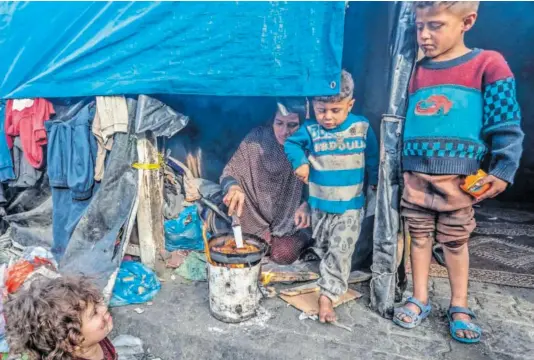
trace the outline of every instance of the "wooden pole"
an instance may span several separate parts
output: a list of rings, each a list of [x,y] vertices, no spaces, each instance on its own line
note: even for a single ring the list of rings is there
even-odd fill
[[[141,262],[161,275],[163,269],[159,254],[164,248],[164,231],[163,202],[163,169],[150,170],[141,168],[139,170],[139,204],[137,214],[137,219]],[[138,136],[137,145],[138,157],[138,161],[142,168],[144,164],[155,164],[159,163],[156,137],[152,134],[147,132],[143,135]]]

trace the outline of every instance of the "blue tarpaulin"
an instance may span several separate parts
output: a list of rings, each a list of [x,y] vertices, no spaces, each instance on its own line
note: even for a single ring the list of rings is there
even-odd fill
[[[40,97],[67,97],[121,94],[179,94],[273,96],[298,96],[337,93],[340,76],[343,40],[345,2],[72,2],[0,2],[0,98]]]

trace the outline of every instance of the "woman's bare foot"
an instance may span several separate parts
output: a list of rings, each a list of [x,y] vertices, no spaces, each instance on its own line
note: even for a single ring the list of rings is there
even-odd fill
[[[332,301],[327,297],[325,295],[321,295],[319,299],[319,321],[322,323],[328,322],[329,323],[334,322],[337,320],[336,313],[335,313]]]

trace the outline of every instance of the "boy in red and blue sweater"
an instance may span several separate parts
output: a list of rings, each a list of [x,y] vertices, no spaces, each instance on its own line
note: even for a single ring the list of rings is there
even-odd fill
[[[516,100],[514,76],[502,55],[497,52],[466,48],[463,34],[471,29],[477,18],[478,2],[423,1],[414,3],[415,8],[418,43],[425,56],[417,65],[409,86],[409,103],[404,132],[403,165],[405,186],[401,203],[402,214],[408,225],[411,238],[411,261],[414,291],[404,306],[395,310],[394,323],[405,328],[413,328],[429,315],[431,307],[428,297],[428,278],[434,240],[442,244],[451,287],[451,300],[448,314],[451,336],[460,342],[473,343],[480,341],[481,329],[473,323],[474,315],[467,305],[469,257],[467,242],[475,226],[473,203],[498,195],[513,183],[522,151],[523,132],[520,127],[520,110]],[[477,172],[486,156],[490,158],[488,174],[478,185],[491,184],[491,189],[476,200],[460,189],[466,177]]]

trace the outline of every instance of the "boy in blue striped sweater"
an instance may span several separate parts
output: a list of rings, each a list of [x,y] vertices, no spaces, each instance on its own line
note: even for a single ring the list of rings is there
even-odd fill
[[[351,260],[359,235],[363,208],[365,204],[364,191],[365,174],[367,173],[367,183],[375,188],[378,178],[378,146],[376,138],[367,119],[350,113],[354,103],[353,95],[354,85],[351,75],[343,69],[339,96],[319,97],[312,100],[316,119],[305,122],[285,143],[285,152],[298,178],[309,186],[309,195],[308,202],[312,210],[313,237],[316,242],[314,250],[321,259],[320,269],[321,277],[318,283],[321,289],[319,318],[321,322],[332,322],[337,320],[333,305],[348,290],[348,280],[351,268]]]

